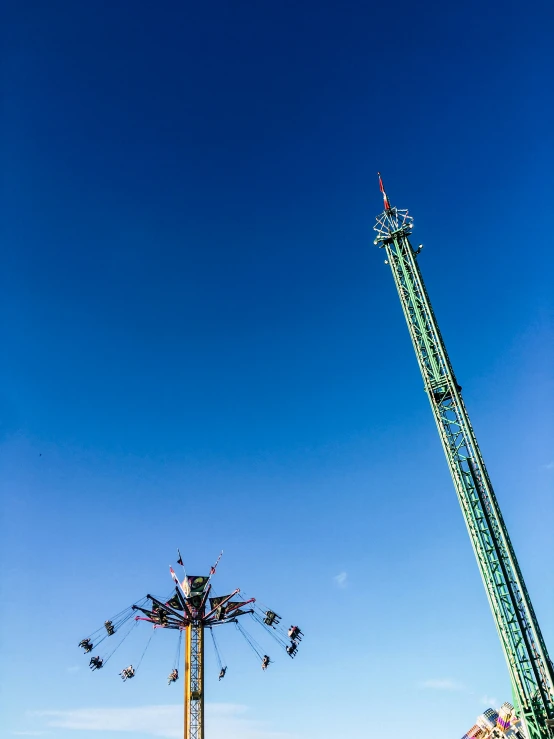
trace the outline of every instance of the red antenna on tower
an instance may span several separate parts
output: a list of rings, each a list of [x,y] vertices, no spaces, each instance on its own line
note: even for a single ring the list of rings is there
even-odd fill
[[[383,195],[384,205],[385,210],[387,211],[391,209],[391,207],[386,194],[380,173],[379,171],[378,173],[380,189],[380,190]]]

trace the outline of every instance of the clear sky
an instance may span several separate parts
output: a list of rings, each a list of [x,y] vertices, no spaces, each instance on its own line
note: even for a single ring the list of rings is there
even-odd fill
[[[459,739],[482,710],[511,698],[504,660],[425,394],[389,268],[373,243],[372,226],[382,207],[375,171],[382,170],[390,199],[415,217],[414,241],[426,244],[419,261],[550,652],[554,652],[554,369],[552,217],[554,108],[552,90],[554,13],[551,2],[227,2],[4,2],[2,24],[2,252],[1,287],[2,664],[1,735],[68,739],[178,737],[182,684],[166,686],[175,647],[174,634],[157,634],[134,681],[124,685],[116,674],[144,649],[148,626],[103,671],[91,675],[76,644],[106,619],[145,594],[170,592],[168,568],[180,546],[189,572],[203,574],[223,548],[217,591],[239,586],[302,627],[306,636],[295,661],[280,653],[266,674],[232,626],[219,639],[230,671],[220,683],[212,653],[208,655],[207,688],[210,739],[318,739],[410,736],[414,739]]]

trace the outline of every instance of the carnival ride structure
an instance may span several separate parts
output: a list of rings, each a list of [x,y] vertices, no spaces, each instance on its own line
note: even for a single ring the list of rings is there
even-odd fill
[[[554,737],[554,670],[495,494],[462,397],[462,389],[456,378],[419,268],[418,257],[423,247],[413,248],[409,239],[413,229],[413,219],[406,210],[391,206],[378,172],[380,190],[383,196],[384,210],[376,219],[374,244],[385,251],[407,324],[427,394],[485,588],[508,667],[516,712],[523,720],[528,739],[548,739]]]
[[[103,669],[134,630],[142,623],[150,624],[152,629],[137,662],[122,669],[119,675],[126,682],[134,678],[141,667],[144,657],[157,629],[172,630],[178,633],[175,657],[167,679],[169,685],[178,681],[182,638],[184,632],[184,739],[204,739],[205,732],[204,709],[205,681],[205,633],[209,631],[219,670],[219,681],[225,677],[227,670],[214,631],[224,625],[233,624],[260,661],[262,670],[266,670],[273,661],[253,635],[243,626],[244,617],[248,616],[269,635],[290,658],[296,657],[303,634],[298,626],[292,625],[287,629],[281,623],[281,617],[274,611],[260,604],[252,597],[246,598],[238,588],[226,595],[219,596],[213,591],[212,580],[222,553],[207,575],[191,576],[185,572],[181,581],[171,566],[170,573],[175,586],[168,596],[160,598],[150,594],[105,621],[103,625],[79,643],[85,654],[94,653],[88,664],[93,671]],[[178,550],[178,563],[184,568],[182,557]],[[119,636],[112,648],[111,637]]]

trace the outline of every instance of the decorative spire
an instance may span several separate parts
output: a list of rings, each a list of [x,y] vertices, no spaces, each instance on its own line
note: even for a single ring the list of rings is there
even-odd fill
[[[386,211],[391,210],[391,207],[386,194],[380,173],[379,171],[378,173],[380,189],[380,190],[383,195],[384,205],[384,207]]]

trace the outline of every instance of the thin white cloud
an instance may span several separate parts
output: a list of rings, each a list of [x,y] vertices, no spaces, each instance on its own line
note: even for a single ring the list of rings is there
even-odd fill
[[[495,708],[499,705],[496,698],[495,697],[491,697],[486,694],[481,697],[480,702],[483,706],[486,706],[486,708]]]
[[[465,686],[458,682],[449,678],[443,678],[439,679],[429,679],[419,683],[419,687],[423,689],[427,689],[448,691],[457,692],[465,690]]]
[[[549,470],[554,469],[554,461],[549,462],[549,463],[542,465],[543,468]]]
[[[343,589],[347,587],[348,574],[344,571],[333,577],[333,580],[337,587]]]
[[[49,728],[106,732],[126,732],[170,739],[180,739],[182,735],[182,706],[178,704],[122,708],[87,708],[68,710],[35,711],[33,715],[43,719]],[[263,723],[246,717],[247,707],[235,704],[206,704],[206,729],[211,737],[224,739],[291,739],[290,735],[269,730]]]

